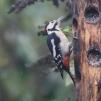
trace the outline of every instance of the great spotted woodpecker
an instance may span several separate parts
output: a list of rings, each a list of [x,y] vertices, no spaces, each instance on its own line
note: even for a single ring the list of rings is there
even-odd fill
[[[70,57],[72,50],[72,43],[70,42],[69,41],[63,32],[61,31],[60,26],[60,25],[62,18],[59,18],[59,19],[51,21],[46,25],[45,30],[46,28],[47,38],[47,44],[50,51],[53,57],[55,63],[56,63],[58,70],[59,70],[62,77],[63,79],[63,72],[66,71],[69,75],[73,81],[74,85],[75,84],[73,75],[72,74],[70,71],[70,66],[69,61],[70,63]]]

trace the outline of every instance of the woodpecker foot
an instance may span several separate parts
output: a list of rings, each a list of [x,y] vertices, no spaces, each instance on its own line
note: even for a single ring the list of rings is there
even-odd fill
[[[75,75],[75,82],[80,82],[81,79],[78,79]]]

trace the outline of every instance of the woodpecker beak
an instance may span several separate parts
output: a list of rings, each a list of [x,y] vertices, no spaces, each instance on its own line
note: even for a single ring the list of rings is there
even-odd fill
[[[60,22],[66,17],[62,16],[58,18],[57,21],[58,22]]]
[[[63,20],[65,17],[61,16],[62,17],[59,17],[56,21],[60,24]]]

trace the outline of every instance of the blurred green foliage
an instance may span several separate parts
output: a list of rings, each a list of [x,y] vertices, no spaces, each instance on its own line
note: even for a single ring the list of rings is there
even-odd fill
[[[54,72],[50,70],[49,65],[48,68],[45,64],[43,65],[35,66],[31,64],[38,62],[36,61],[49,54],[48,51],[46,44],[46,38],[42,37],[41,38],[37,36],[37,32],[39,31],[38,27],[39,25],[43,25],[45,21],[55,19],[61,16],[62,15],[66,15],[67,13],[66,11],[65,13],[64,3],[61,4],[59,8],[57,8],[51,4],[53,3],[49,1],[42,3],[43,2],[37,3],[33,6],[30,6],[23,10],[21,13],[17,14],[10,14],[10,15],[7,13],[10,6],[14,1],[12,0],[0,0],[0,101],[74,101],[74,93],[73,86],[68,76],[63,80],[61,78],[59,74]],[[69,27],[63,30],[66,33],[72,30]],[[67,21],[69,22],[64,23],[64,25],[69,25],[71,21]]]

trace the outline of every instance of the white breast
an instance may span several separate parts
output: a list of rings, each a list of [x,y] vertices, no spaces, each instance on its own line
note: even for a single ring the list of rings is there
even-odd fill
[[[60,46],[62,54],[63,55],[67,54],[69,51],[69,46],[71,45],[71,41],[70,43],[68,39],[62,31],[59,32],[56,33],[56,34],[59,38],[60,36],[61,43],[60,41]]]

